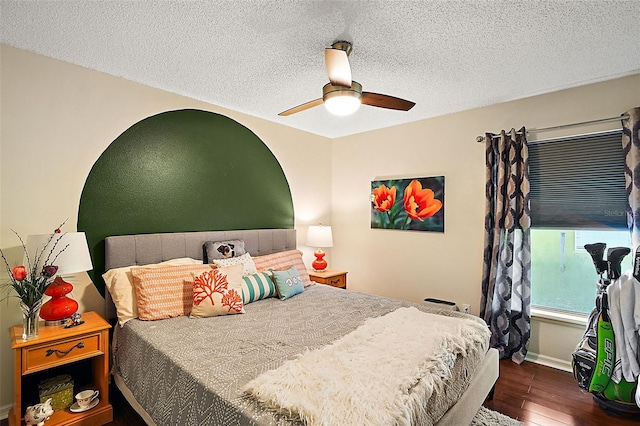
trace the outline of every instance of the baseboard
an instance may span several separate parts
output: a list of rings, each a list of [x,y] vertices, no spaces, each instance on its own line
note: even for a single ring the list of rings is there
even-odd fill
[[[0,420],[8,419],[9,410],[13,407],[13,404],[8,404],[10,405],[1,406],[0,409]]]
[[[547,356],[534,353],[528,352],[525,358],[526,361],[534,362],[535,363],[557,369],[569,372],[573,372],[571,362]]]

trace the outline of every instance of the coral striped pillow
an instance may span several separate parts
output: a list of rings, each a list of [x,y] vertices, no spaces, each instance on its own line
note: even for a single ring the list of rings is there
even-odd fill
[[[291,266],[295,266],[302,280],[304,287],[307,287],[313,284],[310,279],[307,269],[302,259],[302,252],[298,250],[291,250],[255,257],[252,258],[258,271],[266,271],[270,269],[286,269]]]
[[[137,266],[127,266],[129,267],[115,268],[107,271],[103,276],[107,288],[116,307],[119,325],[122,327],[127,321],[134,318],[138,318],[137,301],[133,277],[131,273],[131,269]],[[171,265],[191,265],[195,264],[202,265],[202,261],[189,258],[178,258],[155,264],[141,265],[137,267],[151,268],[164,267]]]
[[[262,299],[275,296],[276,292],[275,285],[268,273],[260,272],[259,273],[243,277],[242,294],[243,303],[246,304]]]
[[[180,316],[186,316],[190,314],[193,302],[193,285],[194,281],[193,274],[199,275],[204,272],[213,269],[215,265],[184,265],[148,268],[140,267],[130,268],[133,275],[137,301],[138,317],[142,320],[156,320]]]

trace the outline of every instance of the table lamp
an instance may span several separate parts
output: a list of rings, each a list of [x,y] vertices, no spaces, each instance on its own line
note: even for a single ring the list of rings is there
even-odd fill
[[[331,226],[316,225],[318,226],[309,226],[307,234],[307,245],[309,246],[318,248],[314,254],[316,258],[312,263],[313,270],[322,271],[327,268],[327,261],[323,259],[326,253],[321,248],[333,247]]]
[[[57,276],[44,293],[52,298],[42,305],[40,312],[40,317],[45,320],[45,326],[58,325],[64,324],[68,318],[78,310],[78,302],[66,296],[73,290],[73,286],[62,279],[62,275],[70,275],[91,270],[92,265],[85,233],[81,232],[70,232],[66,233],[55,234],[47,246],[45,247],[52,234],[30,235],[27,239],[27,249],[32,255],[32,260],[35,261],[34,253],[43,251],[39,262],[43,263],[48,259],[56,259],[53,265],[58,266]],[[49,253],[57,240],[60,240],[51,254]],[[41,270],[44,265],[39,263],[36,270]]]

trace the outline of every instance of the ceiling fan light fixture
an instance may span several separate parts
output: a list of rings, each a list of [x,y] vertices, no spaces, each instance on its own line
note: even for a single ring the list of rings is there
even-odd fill
[[[334,96],[325,100],[324,104],[326,108],[331,114],[340,116],[344,116],[352,114],[357,111],[361,103],[359,98],[346,94]]]
[[[403,111],[409,111],[416,103],[389,95],[370,92],[363,92],[360,84],[352,80],[350,64],[348,58],[352,50],[351,43],[344,41],[336,41],[331,48],[325,48],[325,65],[329,79],[329,83],[324,85],[322,98],[314,99],[279,113],[278,116],[287,116],[301,112],[324,103],[327,110],[333,115],[344,116],[354,113],[361,104],[390,110]]]
[[[349,115],[357,111],[361,104],[362,86],[356,82],[352,82],[352,87],[346,87],[328,84],[323,87],[323,99],[325,107],[331,114],[341,116]]]

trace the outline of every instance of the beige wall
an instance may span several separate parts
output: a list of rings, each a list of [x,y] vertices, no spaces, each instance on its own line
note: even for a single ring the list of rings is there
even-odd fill
[[[282,166],[291,188],[300,245],[304,245],[306,226],[320,222],[331,223],[330,201],[331,187],[330,168],[308,167],[308,158],[314,157],[319,162],[331,164],[331,140],[156,89],[6,46],[0,44],[0,88],[2,96],[0,106],[0,246],[10,258],[10,264],[22,263],[22,255],[17,238],[9,230],[14,229],[23,236],[49,232],[68,217],[64,230],[76,230],[79,199],[86,178],[95,161],[112,141],[133,124],[147,117],[164,111],[187,108],[194,108],[220,113],[235,119],[256,133],[272,151]],[[21,317],[15,298],[0,304],[0,419],[13,400],[12,352],[9,346],[8,327],[19,322]],[[81,304],[80,311],[102,310],[102,299],[85,275],[69,281],[76,285],[72,294]],[[0,282],[8,282],[4,268],[0,268]],[[309,264],[312,250],[302,247]]]
[[[348,284],[351,289],[419,302],[429,296],[471,305],[471,312],[478,315],[481,295],[485,172],[484,145],[475,142],[476,136],[514,127],[540,128],[616,116],[640,104],[640,74],[629,77],[434,118],[405,125],[342,138],[334,141],[333,162],[332,222],[335,232],[332,265],[349,271]],[[433,233],[370,229],[370,182],[379,178],[432,176],[445,175],[445,233]],[[530,351],[566,364],[583,331],[583,327],[567,326],[547,321],[543,324],[538,321],[534,325]],[[593,125],[553,132],[532,133],[528,139],[532,140],[616,128],[616,122],[597,126]]]
[[[484,195],[484,147],[474,142],[477,135],[515,126],[541,127],[613,116],[640,104],[640,75],[474,110],[334,140],[327,139],[177,95],[9,47],[0,44],[0,246],[16,264],[21,258],[18,242],[9,229],[15,229],[23,235],[46,232],[68,217],[66,230],[75,230],[79,197],[89,169],[112,140],[137,121],[163,111],[185,108],[197,108],[227,115],[253,130],[266,144],[280,162],[291,186],[300,244],[304,244],[306,226],[321,221],[334,226],[334,246],[329,259],[333,267],[347,269],[350,289],[416,301],[431,296],[470,304],[473,314],[479,311]],[[444,234],[370,230],[369,211],[370,181],[378,177],[444,175],[446,179],[446,229]],[[583,331],[580,327],[535,322],[530,350],[550,358],[566,360]],[[0,418],[13,400],[12,354],[8,344],[7,328],[21,320],[15,300],[3,301],[0,308]],[[85,277],[76,277],[73,296],[81,302],[81,310],[100,309],[102,301]],[[332,164],[332,168],[307,167],[312,153],[318,163]],[[615,125],[572,129],[566,133],[598,130]],[[529,139],[559,135],[547,133],[533,136]],[[311,253],[303,247],[309,262]]]

